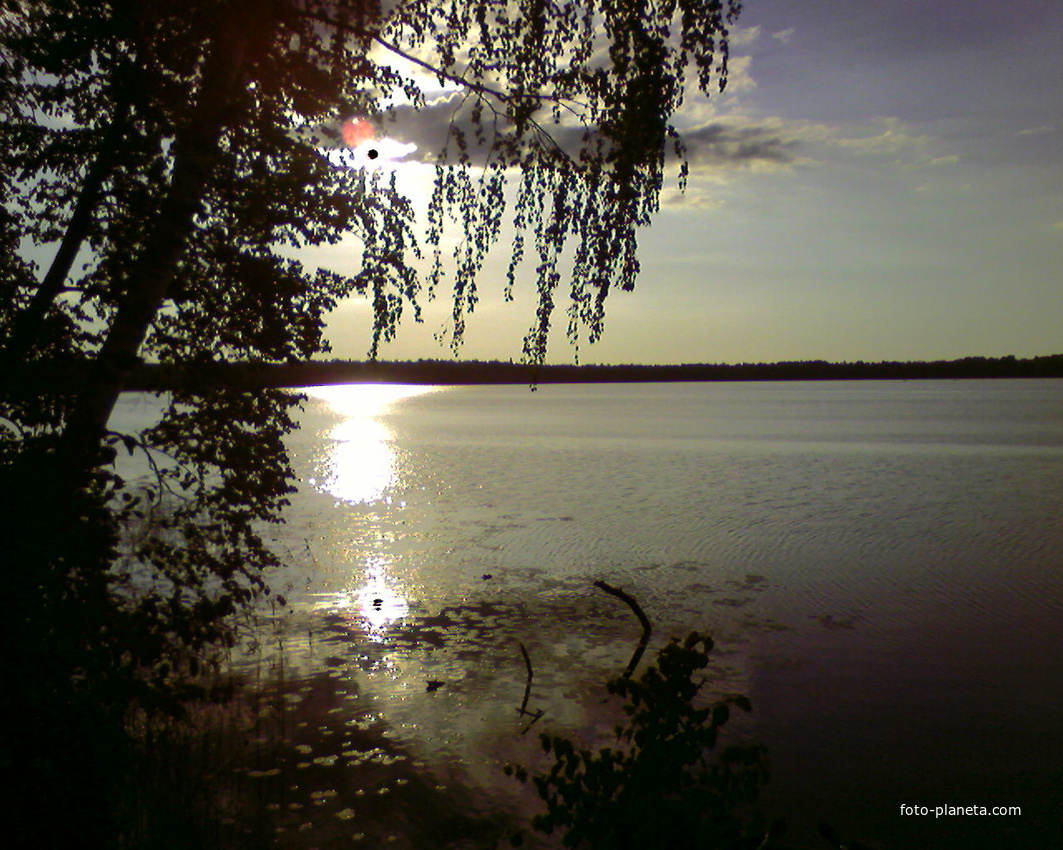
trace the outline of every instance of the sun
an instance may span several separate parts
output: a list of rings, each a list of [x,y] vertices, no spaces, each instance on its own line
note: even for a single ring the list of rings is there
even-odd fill
[[[334,122],[314,128],[307,133],[317,144],[319,152],[336,167],[370,171],[390,169],[405,162],[405,158],[417,150],[417,145],[379,135],[373,124],[366,117],[352,116],[340,121],[338,125]]]

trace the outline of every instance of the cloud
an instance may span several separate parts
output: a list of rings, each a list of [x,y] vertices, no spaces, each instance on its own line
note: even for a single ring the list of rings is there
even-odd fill
[[[1017,131],[1016,135],[1021,136],[1031,136],[1054,132],[1056,128],[1049,125],[1043,125],[1024,129]]]
[[[884,167],[902,169],[948,168],[961,162],[961,157],[947,148],[943,140],[937,136],[915,132],[912,127],[896,118],[878,118],[868,121],[827,123],[758,115],[737,109],[681,130],[688,147],[692,166],[700,166],[704,172],[748,170],[756,173],[785,170],[797,166],[823,166],[846,163],[856,167]]]
[[[688,186],[685,191],[681,191],[676,187],[669,187],[662,190],[660,197],[660,205],[662,209],[682,209],[705,210],[715,209],[724,205],[723,199],[705,187],[698,186],[692,187]]]
[[[849,150],[859,154],[890,155],[897,155],[916,147],[922,148],[929,138],[914,136],[908,132],[899,120],[890,118],[880,120],[865,128],[855,128],[858,135],[846,137],[839,133],[833,142],[840,148]]]
[[[785,44],[790,41],[795,32],[795,28],[791,27],[774,33],[773,32],[771,37]]]
[[[738,26],[731,29],[729,36],[729,43],[731,48],[744,47],[751,45],[759,39],[763,28],[759,24],[751,27],[742,27]]]
[[[914,133],[909,125],[894,117],[887,117],[865,122],[827,124],[808,122],[785,122],[786,133],[815,159],[836,160],[839,154],[855,156],[859,159],[885,160],[888,165],[901,168],[941,167],[956,164],[961,159],[957,155],[942,149],[942,140],[933,135]]]
[[[729,97],[739,93],[750,92],[758,87],[751,73],[753,57],[749,55],[729,56],[728,63],[728,72],[726,94]]]
[[[715,119],[681,129],[680,133],[687,148],[687,156],[692,168],[723,169],[782,166],[792,160],[794,142],[787,139],[774,128],[749,124],[733,123]],[[485,161],[492,138],[476,141],[470,115],[471,103],[462,104],[462,98],[456,95],[439,99],[419,110],[408,107],[399,107],[394,110],[395,122],[382,124],[382,132],[397,142],[417,145],[417,151],[409,159],[431,163],[446,144],[451,124],[465,133],[471,164],[478,165]],[[584,143],[585,127],[569,124],[555,125],[544,122],[543,126],[560,148],[575,157]],[[486,131],[490,134],[492,127],[488,113],[485,117]],[[500,134],[506,133],[510,128],[501,124],[497,129]]]
[[[666,193],[663,204],[703,208],[719,204],[712,181],[731,181],[744,173],[758,174],[785,171],[795,166],[849,165],[865,168],[858,163],[904,169],[943,169],[957,164],[961,159],[945,148],[938,137],[914,132],[911,126],[894,117],[833,124],[756,116],[736,107],[722,114],[695,105],[677,116],[690,170],[689,194],[675,197]],[[469,165],[477,168],[486,164],[493,142],[513,129],[501,119],[493,126],[489,109],[484,111],[485,137],[477,140],[471,117],[473,102],[461,93],[445,93],[418,110],[408,105],[394,106],[389,114],[372,119],[379,133],[374,143],[388,160],[427,164],[435,163],[448,141],[451,125],[465,134]],[[334,127],[324,126],[309,133],[336,164],[373,168],[362,150],[342,151],[342,140]],[[577,157],[587,130],[572,123],[557,125],[544,121],[543,126],[555,143],[570,156]],[[457,144],[449,140],[451,162],[456,160]]]
[[[787,139],[773,128],[757,125],[744,126],[722,121],[715,121],[681,132],[693,167],[716,168],[783,167],[793,161],[797,140]]]

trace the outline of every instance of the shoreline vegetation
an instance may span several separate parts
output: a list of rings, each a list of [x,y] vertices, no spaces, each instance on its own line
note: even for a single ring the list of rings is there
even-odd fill
[[[765,363],[652,365],[533,365],[496,361],[458,361],[436,360],[399,361],[310,361],[285,363],[243,362],[213,362],[174,364],[137,364],[124,388],[133,391],[163,391],[178,388],[256,390],[348,383],[387,383],[432,385],[618,383],[739,381],[929,380],[1031,378],[1063,378],[1063,353],[1023,359],[1008,355],[1000,358],[973,357],[944,361],[829,362],[820,360]],[[32,367],[33,376],[23,374],[38,386],[60,392],[80,384],[89,365],[78,362],[41,362]]]
[[[118,848],[184,848],[254,850],[271,847],[293,850],[346,846],[483,850],[519,845],[532,850],[577,846],[561,837],[583,835],[586,850],[626,846],[617,835],[636,834],[638,848],[673,847],[696,835],[690,846],[737,847],[790,847],[774,840],[783,830],[782,818],[769,822],[756,805],[760,789],[768,780],[766,750],[728,722],[737,713],[753,710],[748,697],[703,686],[714,640],[699,631],[658,645],[635,676],[654,631],[649,619],[633,596],[600,580],[593,586],[626,603],[644,627],[626,668],[607,679],[585,681],[594,704],[609,707],[577,730],[555,720],[548,691],[535,693],[546,709],[527,709],[533,681],[533,663],[521,642],[526,672],[512,674],[514,703],[523,677],[524,697],[508,735],[514,748],[485,758],[497,781],[476,780],[464,764],[417,750],[372,696],[359,672],[368,669],[360,637],[343,617],[332,616],[312,627],[321,651],[311,669],[291,665],[303,627],[273,616],[249,619],[249,642],[219,655],[197,675],[212,697],[188,701],[180,716],[134,715],[131,727],[134,751],[119,779]],[[477,634],[491,619],[495,606],[483,602],[482,620],[474,608],[443,609],[435,633],[440,641],[417,642],[423,649]],[[455,682],[427,682],[441,686],[447,692]],[[447,610],[474,616],[447,618]],[[549,711],[542,728],[533,725]]]

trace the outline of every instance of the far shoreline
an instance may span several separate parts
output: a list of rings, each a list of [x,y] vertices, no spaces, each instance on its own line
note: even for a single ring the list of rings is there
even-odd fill
[[[920,379],[1037,378],[1063,377],[1063,354],[1028,359],[971,357],[952,361],[918,362],[838,363],[811,361],[726,365],[720,364],[648,365],[532,365],[490,361],[452,361],[430,360],[394,362],[325,361],[284,364],[235,363],[180,367],[143,365],[130,382],[129,389],[164,389],[189,382],[250,389],[287,388],[346,383],[381,383],[433,385],[619,383],[748,381],[907,380]]]
[[[374,383],[440,385],[545,385],[549,384],[879,380],[919,380],[1063,378],[1063,353],[1024,359],[1008,356],[998,358],[970,357],[947,361],[894,361],[866,362],[788,361],[771,363],[651,365],[532,365],[508,362],[427,360],[409,361],[314,361],[283,363],[241,362],[141,363],[134,367],[124,388],[128,391],[207,390],[228,389],[246,391],[351,383]],[[73,392],[89,369],[88,361],[70,363],[42,362],[22,371],[23,383],[48,392]]]

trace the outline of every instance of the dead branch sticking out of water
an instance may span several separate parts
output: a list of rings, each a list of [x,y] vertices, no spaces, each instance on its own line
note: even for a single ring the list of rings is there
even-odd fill
[[[522,730],[521,735],[525,734],[537,720],[543,716],[544,710],[540,709],[533,712],[528,710],[527,707],[530,697],[533,677],[533,670],[530,657],[523,643],[519,643],[520,648],[523,656],[527,672],[525,692],[521,706],[517,710],[521,716],[531,716],[532,718],[526,727]]]
[[[646,649],[652,633],[652,625],[639,604],[634,598],[621,589],[610,585],[603,580],[594,581],[594,586],[626,603],[633,611],[639,620],[643,628],[643,632],[639,642],[623,675],[624,678],[630,678],[633,674]]]

